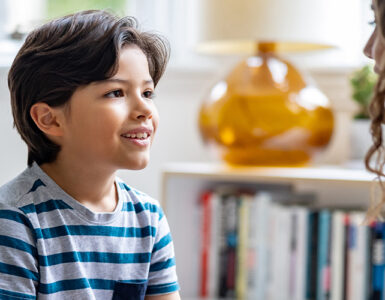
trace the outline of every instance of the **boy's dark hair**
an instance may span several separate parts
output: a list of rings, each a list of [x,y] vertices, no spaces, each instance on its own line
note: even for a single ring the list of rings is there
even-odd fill
[[[77,13],[54,20],[32,31],[19,51],[12,65],[8,75],[8,84],[10,91],[12,109],[15,126],[28,147],[28,165],[31,166],[34,161],[38,164],[54,162],[60,150],[60,146],[50,140],[46,136],[36,125],[30,115],[31,106],[38,102],[43,102],[52,107],[65,105],[78,87],[97,81],[104,80],[114,75],[117,71],[120,50],[127,45],[135,45],[143,51],[147,58],[149,65],[149,72],[156,86],[165,69],[169,56],[169,46],[166,40],[155,34],[139,31],[136,19],[129,17],[120,19],[105,11],[90,10]]]

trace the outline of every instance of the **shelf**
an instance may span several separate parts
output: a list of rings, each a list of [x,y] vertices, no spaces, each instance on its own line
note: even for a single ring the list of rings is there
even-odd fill
[[[288,186],[296,193],[309,193],[315,196],[315,201],[311,204],[320,207],[366,210],[370,202],[371,188],[376,186],[375,181],[376,176],[363,169],[335,166],[282,167],[234,167],[218,163],[203,163],[189,162],[187,163],[169,163],[163,167],[162,202],[173,236],[179,281],[182,287],[181,292],[183,299],[194,300],[200,300],[198,293],[201,279],[199,275],[201,230],[201,211],[199,202],[202,191],[218,186],[234,186],[250,187],[256,190],[267,188],[272,189]]]
[[[165,166],[163,174],[166,176],[196,176],[204,178],[219,180],[249,181],[260,180],[294,182],[300,180],[300,181],[333,182],[362,183],[367,184],[372,183],[376,176],[363,169],[355,169],[336,166],[292,167],[234,167],[223,164],[205,163],[170,163]]]

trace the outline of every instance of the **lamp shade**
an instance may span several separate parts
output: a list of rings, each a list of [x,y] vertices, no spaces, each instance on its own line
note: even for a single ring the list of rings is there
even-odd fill
[[[344,0],[235,0],[199,0],[197,6],[198,44],[197,48],[198,52],[219,54],[242,53],[255,54],[257,42],[276,42],[276,51],[302,51],[322,49],[338,46],[341,36],[338,28],[343,21],[348,23],[349,19],[342,21],[342,14],[357,1]]]

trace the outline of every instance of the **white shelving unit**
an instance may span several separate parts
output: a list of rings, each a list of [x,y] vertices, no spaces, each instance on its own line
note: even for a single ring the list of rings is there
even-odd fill
[[[315,193],[318,205],[322,206],[343,207],[356,207],[365,208],[369,205],[371,188],[375,185],[374,181],[375,176],[364,170],[356,169],[349,169],[337,166],[319,166],[299,168],[263,167],[248,168],[238,167],[232,167],[222,164],[192,163],[176,163],[166,165],[163,170],[162,183],[162,204],[164,208],[170,225],[175,247],[178,276],[181,287],[181,295],[187,299],[198,299],[199,284],[200,248],[200,239],[201,227],[200,218],[199,195],[204,189],[220,184],[228,184],[254,186],[277,184],[291,185],[294,191]]]

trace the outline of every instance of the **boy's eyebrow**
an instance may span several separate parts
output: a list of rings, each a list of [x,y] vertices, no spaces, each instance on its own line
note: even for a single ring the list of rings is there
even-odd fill
[[[118,78],[106,78],[108,79],[97,81],[96,80],[95,84],[101,84],[107,82],[115,82],[124,84],[129,85],[131,85],[131,81],[129,80],[122,79]],[[149,80],[143,80],[143,84],[154,84],[153,80],[151,79],[147,79]]]

